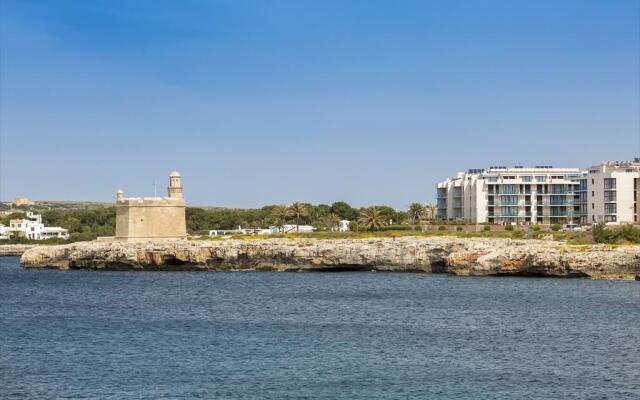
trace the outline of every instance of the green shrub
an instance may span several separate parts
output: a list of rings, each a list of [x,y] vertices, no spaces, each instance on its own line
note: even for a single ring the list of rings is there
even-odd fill
[[[539,232],[541,229],[539,225],[533,225],[532,230],[535,232]]]
[[[591,231],[593,239],[596,243],[614,243],[616,238],[612,231],[606,227],[605,223],[600,223],[593,225]]]
[[[380,231],[404,231],[413,230],[412,226],[406,225],[397,225],[393,224],[395,225],[390,225],[384,226],[380,228]]]
[[[456,231],[463,231],[463,227],[461,226],[457,226],[456,229]]]
[[[514,227],[512,224],[509,224],[505,226],[505,230],[508,231],[514,231],[515,228]]]
[[[617,236],[621,239],[627,242],[632,243],[640,243],[640,228],[637,228],[630,224],[626,224],[621,226],[617,229]]]
[[[617,228],[609,228],[603,223],[598,223],[600,224],[593,225],[591,231],[594,242],[599,243],[613,244],[622,242],[633,243],[640,243],[640,228],[637,228],[632,225],[628,224],[623,225]]]
[[[551,230],[554,231],[559,231],[561,229],[561,225],[559,224],[554,224],[551,226]]]
[[[489,225],[485,225],[483,228],[484,231],[491,231],[491,226]]]
[[[447,230],[447,227],[444,225],[440,225],[438,228],[439,231],[443,231]]]

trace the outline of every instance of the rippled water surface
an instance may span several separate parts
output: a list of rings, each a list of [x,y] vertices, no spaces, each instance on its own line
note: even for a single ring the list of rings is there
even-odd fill
[[[0,258],[0,398],[194,398],[259,399],[314,398],[367,399],[424,398],[435,399],[640,399],[640,282],[513,278],[459,278],[442,275],[374,273],[288,273],[126,272],[27,270],[19,268],[17,258]]]

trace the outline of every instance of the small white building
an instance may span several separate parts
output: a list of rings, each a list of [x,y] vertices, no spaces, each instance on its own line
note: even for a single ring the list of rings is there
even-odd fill
[[[272,227],[268,228],[241,228],[240,225],[237,229],[227,230],[218,230],[220,229],[213,230],[209,230],[209,236],[214,236],[237,235],[267,235],[271,234],[278,233],[277,229]]]
[[[25,238],[35,240],[43,240],[51,238],[69,239],[69,235],[66,229],[59,227],[45,227],[42,221],[41,215],[28,211],[25,219],[16,219],[10,220],[9,227],[4,227],[4,234],[9,236],[18,234],[18,235],[22,234]]]
[[[350,230],[350,221],[348,220],[341,220],[339,221],[338,230],[340,232],[346,232]]]
[[[303,233],[308,233],[313,232],[316,228],[309,225],[302,225],[288,224],[281,227],[271,226],[268,228],[243,228],[239,226],[237,229],[227,230],[209,230],[209,236],[239,235],[268,235],[282,233],[294,233],[298,232]]]
[[[0,224],[0,240],[3,240],[10,239],[10,233],[9,228],[5,226],[2,224]]]
[[[287,224],[282,226],[282,228],[278,229],[279,232],[284,233],[310,233],[314,231],[316,229],[312,226],[308,225],[303,225]]]

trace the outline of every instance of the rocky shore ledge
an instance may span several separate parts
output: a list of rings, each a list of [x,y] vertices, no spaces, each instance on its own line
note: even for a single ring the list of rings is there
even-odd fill
[[[35,247],[35,245],[15,244],[6,244],[4,245],[0,245],[0,256],[20,256],[27,250],[31,248]]]
[[[382,271],[446,273],[464,276],[503,275],[640,279],[640,246],[625,246],[613,247],[605,245],[571,246],[561,242],[538,240],[480,239],[442,237],[404,237],[394,240],[388,238],[320,240],[316,239],[271,239],[249,240],[134,242],[83,242],[66,245],[38,246],[26,250],[21,259],[22,266],[29,268],[140,270],[207,270],[212,271],[233,270],[304,271]]]

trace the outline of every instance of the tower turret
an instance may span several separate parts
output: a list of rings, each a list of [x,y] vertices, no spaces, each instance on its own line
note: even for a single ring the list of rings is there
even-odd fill
[[[173,171],[169,176],[168,197],[173,198],[178,198],[183,199],[183,190],[181,182],[181,175],[177,171]]]
[[[124,200],[124,192],[120,189],[119,189],[116,194],[116,201],[119,202]]]

